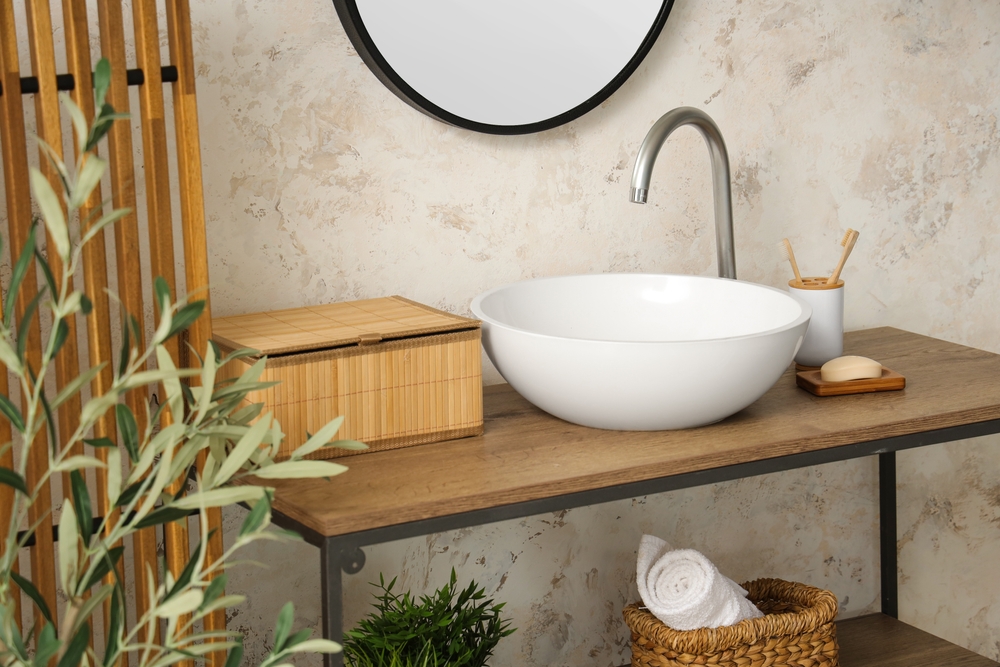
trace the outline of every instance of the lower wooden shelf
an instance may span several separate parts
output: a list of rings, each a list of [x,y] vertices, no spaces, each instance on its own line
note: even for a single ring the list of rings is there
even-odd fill
[[[998,667],[998,663],[883,614],[875,614],[838,622],[837,627],[838,642],[840,647],[840,667]]]
[[[883,614],[876,614],[838,622],[838,642],[840,646],[840,667],[997,667],[998,663]]]

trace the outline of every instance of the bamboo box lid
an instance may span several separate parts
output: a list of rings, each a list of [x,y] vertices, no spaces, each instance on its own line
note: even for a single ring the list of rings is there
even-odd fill
[[[399,296],[379,298],[233,316],[212,318],[212,329],[215,342],[230,349],[253,348],[263,355],[272,356],[376,343],[384,341],[480,328],[481,321],[444,312]]]

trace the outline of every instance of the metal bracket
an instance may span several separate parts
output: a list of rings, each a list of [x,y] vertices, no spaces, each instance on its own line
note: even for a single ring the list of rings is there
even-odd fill
[[[366,562],[366,556],[363,550],[359,547],[355,546],[353,549],[349,548],[345,549],[340,553],[341,567],[343,572],[349,574],[357,574],[362,570]]]

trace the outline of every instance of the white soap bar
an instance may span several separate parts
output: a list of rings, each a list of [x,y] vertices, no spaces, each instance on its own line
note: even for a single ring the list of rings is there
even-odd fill
[[[828,382],[840,382],[860,379],[877,378],[882,377],[882,365],[878,362],[871,359],[859,356],[843,356],[826,362],[821,368],[821,380]]]

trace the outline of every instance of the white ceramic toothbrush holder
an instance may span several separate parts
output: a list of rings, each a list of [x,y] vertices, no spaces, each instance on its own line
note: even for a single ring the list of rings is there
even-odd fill
[[[802,343],[794,360],[798,365],[810,367],[819,367],[828,361],[843,355],[844,281],[840,280],[832,285],[827,285],[827,278],[809,277],[801,281],[795,280],[789,281],[789,292],[796,299],[811,306],[812,315]]]

